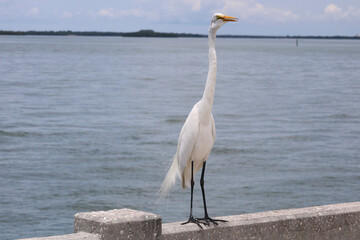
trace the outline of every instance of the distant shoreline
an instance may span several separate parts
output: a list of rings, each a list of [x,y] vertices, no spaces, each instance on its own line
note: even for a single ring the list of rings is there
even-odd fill
[[[156,32],[152,30],[141,30],[137,32],[109,32],[87,31],[14,31],[0,30],[0,35],[9,35],[32,36],[36,35],[49,36],[97,36],[120,37],[148,37],[171,38],[177,38],[181,37],[194,38],[204,38],[208,36],[204,34],[176,33]],[[339,36],[341,35],[333,36],[304,36],[298,35],[288,36],[290,35],[281,36],[255,35],[218,35],[217,38],[246,38],[269,39],[341,39],[360,40],[360,35],[352,36]]]

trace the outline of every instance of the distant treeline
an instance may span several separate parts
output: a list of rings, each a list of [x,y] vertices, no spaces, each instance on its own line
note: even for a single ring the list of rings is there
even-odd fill
[[[87,31],[12,31],[0,30],[0,35],[34,35],[57,36],[103,36],[126,37],[164,37],[168,38],[189,37],[199,38],[203,37],[207,37],[207,35],[203,34],[176,33],[156,32],[152,30],[141,30],[137,32],[109,32]],[[360,40],[360,35],[354,36],[295,36],[280,36],[242,35],[218,35],[219,38],[259,38],[282,39],[288,39],[286,38],[295,39],[356,39]]]
[[[86,31],[4,31],[0,30],[0,35],[34,35],[57,36],[104,36],[127,37],[167,37],[171,38],[182,37],[206,37],[206,35],[197,34],[177,33],[172,33],[156,32],[152,30],[141,30],[137,32],[108,32]]]

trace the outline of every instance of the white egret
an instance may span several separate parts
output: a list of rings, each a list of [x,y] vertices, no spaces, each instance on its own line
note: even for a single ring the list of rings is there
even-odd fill
[[[230,21],[234,22],[238,20],[237,18],[228,16],[218,13],[213,15],[210,25],[208,37],[209,49],[209,70],[203,95],[200,101],[195,104],[188,116],[181,130],[178,142],[177,151],[173,158],[172,164],[160,189],[161,197],[165,196],[169,193],[170,189],[175,182],[178,176],[181,180],[183,188],[191,187],[191,192],[190,213],[189,220],[182,224],[194,223],[201,227],[200,223],[207,225],[211,222],[217,225],[216,221],[225,221],[221,220],[211,219],[208,215],[206,204],[204,186],[204,177],[206,162],[213,146],[215,139],[215,124],[212,113],[212,109],[216,82],[217,62],[215,47],[215,40],[217,30],[226,23]],[[203,199],[204,208],[205,218],[194,218],[192,214],[194,179],[194,175],[202,166],[202,173],[200,181]]]

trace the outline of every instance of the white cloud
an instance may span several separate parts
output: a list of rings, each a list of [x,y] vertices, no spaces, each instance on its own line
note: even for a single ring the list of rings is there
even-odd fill
[[[338,14],[342,12],[342,11],[343,10],[336,5],[334,4],[330,4],[326,6],[325,10],[324,10],[326,14]]]
[[[64,11],[62,14],[62,17],[65,18],[70,18],[74,15],[72,13],[68,11]]]
[[[346,19],[350,20],[356,18],[354,19],[360,18],[360,8],[356,8],[352,6],[348,6],[347,9],[343,9],[340,7],[332,3],[326,6],[324,10],[324,14],[323,17],[325,18],[342,19]]]
[[[255,0],[239,0],[241,1],[233,0],[224,0],[224,5],[221,11],[235,15],[241,19],[251,20],[256,22],[265,20],[267,21],[284,22],[297,20],[299,17],[298,15],[289,10],[266,6],[260,3]]]
[[[142,18],[155,19],[157,18],[158,14],[155,13],[150,11],[145,11],[141,9],[120,10],[117,10],[112,8],[108,8],[106,9],[102,9],[97,12],[94,15],[91,11],[90,14],[93,15],[101,17],[114,18],[134,17]]]
[[[115,10],[110,8],[108,9],[101,9],[100,12],[99,10],[97,14],[100,16],[105,17],[114,18],[116,14],[115,15]]]
[[[199,11],[201,7],[201,1],[194,1],[194,3],[192,7],[192,11]]]
[[[192,11],[198,11],[202,8],[201,7],[202,0],[183,0],[183,4],[184,2],[185,4],[190,6]]]
[[[40,14],[40,11],[38,7],[34,7],[32,8],[27,11],[27,15],[34,16],[36,16]]]

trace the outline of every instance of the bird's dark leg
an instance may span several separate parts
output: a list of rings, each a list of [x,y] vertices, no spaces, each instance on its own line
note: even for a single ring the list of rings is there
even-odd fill
[[[210,222],[215,223],[213,224],[218,225],[217,221],[218,222],[229,222],[225,220],[215,219],[210,218],[208,215],[207,209],[205,196],[204,183],[204,176],[206,164],[206,160],[203,164],[202,170],[202,174],[200,180],[200,184],[202,192],[203,199],[204,211],[204,218],[199,218],[196,220],[204,221],[206,222],[202,222],[203,224],[208,225],[209,225]]]
[[[199,221],[193,217],[192,213],[193,203],[193,191],[194,187],[193,170],[193,160],[191,163],[191,194],[190,211],[190,215],[188,221],[181,224],[182,225],[190,223],[194,223],[197,224],[202,230],[202,226],[201,226]]]

